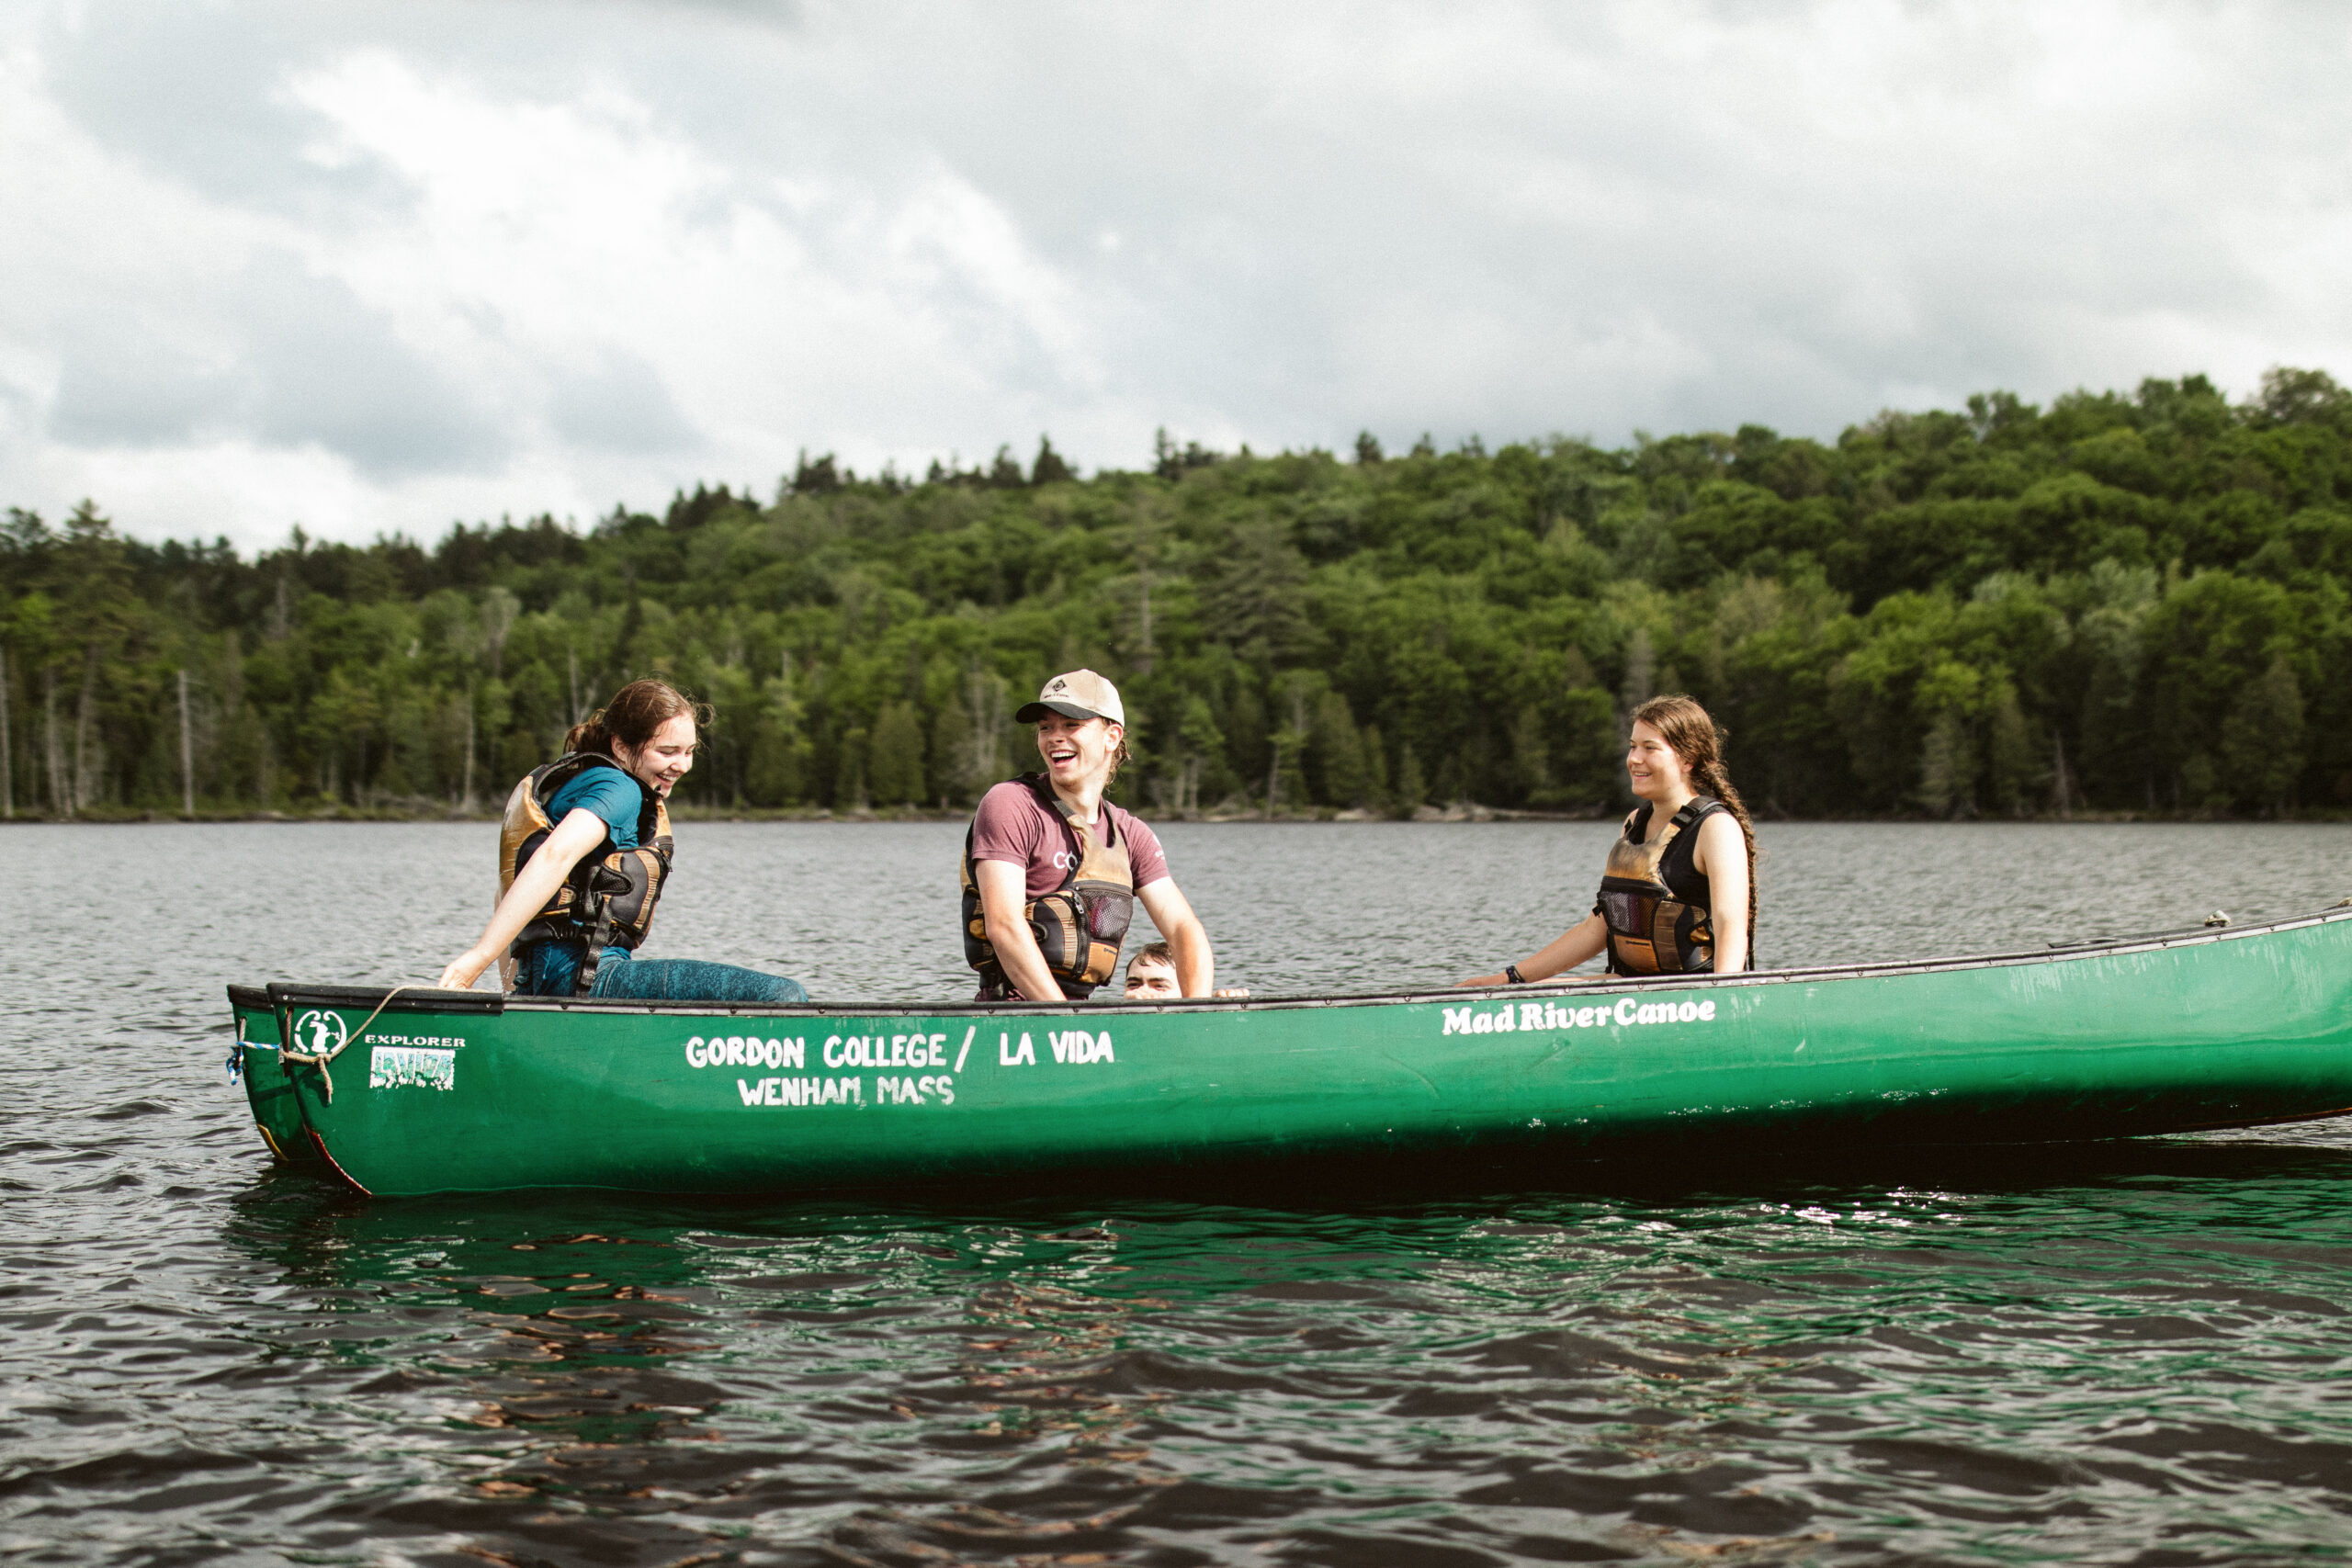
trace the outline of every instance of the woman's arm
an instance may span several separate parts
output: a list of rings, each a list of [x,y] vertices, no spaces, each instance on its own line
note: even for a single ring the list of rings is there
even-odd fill
[[[608,824],[594,811],[574,807],[529,859],[494,911],[479,942],[447,966],[436,983],[439,988],[469,989],[481,973],[508,951],[514,939],[547,903],[579,861],[604,840]]]
[[[1159,930],[1169,942],[1182,993],[1188,997],[1202,997],[1213,994],[1215,973],[1214,955],[1204,927],[1173,880],[1163,878],[1139,889],[1136,896]]]
[[[1709,880],[1711,902],[1710,919],[1714,937],[1714,968],[1720,974],[1746,969],[1749,946],[1749,872],[1746,840],[1737,820],[1725,812],[1710,815],[1701,825],[1692,865]]]
[[[1598,912],[1588,916],[1538,953],[1517,966],[1523,980],[1531,982],[1549,978],[1589,961],[1607,947],[1607,924]],[[1471,977],[1456,983],[1461,987],[1501,986],[1510,983],[1508,972]],[[1622,829],[1629,833],[1639,809],[1626,816]]]
[[[1607,926],[1600,914],[1590,915],[1518,966],[1523,978],[1531,982],[1548,978],[1584,963],[1602,951],[1607,942]],[[1461,987],[1490,987],[1510,984],[1508,974],[1500,973],[1472,977],[1457,983]]]

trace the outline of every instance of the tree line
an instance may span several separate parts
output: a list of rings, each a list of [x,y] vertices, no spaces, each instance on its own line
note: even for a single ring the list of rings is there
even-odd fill
[[[1570,438],[1389,455],[1367,434],[1347,454],[1218,452],[1161,435],[1153,469],[1079,476],[1046,440],[1033,460],[867,476],[806,454],[772,500],[698,486],[658,515],[619,509],[583,531],[549,519],[455,527],[436,544],[288,542],[248,558],[226,545],[129,539],[89,502],[56,522],[14,508],[0,531],[0,811],[22,818],[258,812],[413,814],[490,809],[607,692],[635,674],[661,672],[715,705],[703,758],[678,798],[708,810],[955,808],[1035,760],[1011,714],[1053,671],[1091,665],[1121,683],[1135,758],[1114,795],[1156,812],[1412,811],[1454,802],[1582,814],[1620,806],[1623,715],[1655,692],[1690,691],[1727,728],[1732,772],[1760,814],[1820,818],[2334,814],[2352,807],[2352,396],[2324,372],[2279,368],[2238,404],[2199,376],[2030,404],[1996,391],[1953,411],[1883,413],[1826,444],[1752,426],[1602,446]]]

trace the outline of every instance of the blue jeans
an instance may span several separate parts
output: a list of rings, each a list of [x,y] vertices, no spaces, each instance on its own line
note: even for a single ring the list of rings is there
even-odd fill
[[[659,1000],[798,1004],[808,1000],[805,988],[795,979],[729,964],[684,959],[634,960],[621,949],[606,949],[591,993],[593,997]],[[516,989],[528,995],[573,996],[584,943],[545,942],[532,944],[516,975]]]

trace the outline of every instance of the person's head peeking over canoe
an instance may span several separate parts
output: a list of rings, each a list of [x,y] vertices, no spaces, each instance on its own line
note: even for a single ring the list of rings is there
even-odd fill
[[[1165,942],[1155,942],[1139,950],[1128,964],[1124,986],[1125,998],[1128,1000],[1159,1000],[1172,998],[1182,995],[1175,968],[1172,952]]]
[[[494,962],[514,990],[541,996],[587,995],[798,1002],[807,997],[796,981],[733,966],[687,961],[630,962],[646,938],[673,863],[674,847],[666,802],[694,764],[706,711],[664,681],[648,678],[632,682],[567,734],[562,754],[518,781],[508,798],[500,838],[500,897],[480,941],[447,966],[437,983],[444,988],[468,988]]]
[[[1177,975],[1173,953],[1168,942],[1157,941],[1143,946],[1129,962],[1125,974],[1122,1000],[1131,1002],[1156,1001],[1176,998],[1183,995]],[[1251,995],[1247,987],[1219,987],[1213,993],[1218,998],[1244,998]]]
[[[1633,712],[1626,760],[1629,785],[1641,802],[1611,845],[1595,906],[1589,916],[1536,953],[1495,974],[1465,979],[1464,986],[1496,986],[1548,979],[1605,952],[1609,972],[1623,975],[1736,971],[1752,967],[1757,906],[1753,824],[1722,760],[1721,734],[1703,708],[1688,695],[1653,697]]]
[[[1135,903],[1139,899],[1168,941],[1182,995],[1206,996],[1214,987],[1214,958],[1203,928],[1169,873],[1158,838],[1148,826],[1102,796],[1126,757],[1125,711],[1115,685],[1094,671],[1082,669],[1054,676],[1014,717],[1035,727],[1041,770],[996,784],[980,799],[961,864],[963,939],[967,960],[980,975],[980,1000],[1084,998],[1114,977]]]

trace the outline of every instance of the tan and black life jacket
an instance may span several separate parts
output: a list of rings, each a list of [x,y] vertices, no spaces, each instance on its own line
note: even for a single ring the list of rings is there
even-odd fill
[[[1729,808],[1712,797],[1695,796],[1679,810],[1655,841],[1645,840],[1652,807],[1644,805],[1629,820],[1623,835],[1611,844],[1594,912],[1603,918],[1608,929],[1607,969],[1616,975],[1643,975],[1713,971],[1714,953],[1708,881],[1695,867],[1696,829],[1706,817]]]
[[[548,804],[559,790],[593,767],[611,767],[637,785],[641,796],[637,849],[616,849],[609,832],[597,849],[582,857],[546,904],[516,937],[513,949],[518,958],[527,944],[547,940],[584,940],[587,948],[579,971],[578,991],[591,990],[604,950],[616,946],[633,951],[646,938],[673,859],[673,839],[663,799],[608,757],[596,753],[568,753],[518,781],[506,805],[501,833],[500,886],[502,899],[512,887],[518,873],[554,829]]]
[[[1114,976],[1132,919],[1135,896],[1132,867],[1125,843],[1117,837],[1107,804],[1099,807],[1100,818],[1113,841],[1103,844],[1052,788],[1045,773],[1030,773],[1016,779],[1059,815],[1078,852],[1060,886],[1028,902],[1023,910],[1047,968],[1069,999],[1082,999]],[[967,962],[982,976],[984,996],[999,999],[1011,994],[989,938],[972,858],[972,831],[968,827],[961,868],[963,942]]]

